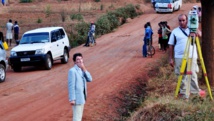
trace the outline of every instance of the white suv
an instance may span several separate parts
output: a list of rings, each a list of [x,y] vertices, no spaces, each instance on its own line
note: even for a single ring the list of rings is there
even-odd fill
[[[157,13],[160,12],[171,12],[171,13],[176,10],[179,10],[181,8],[182,4],[182,0],[156,0],[155,9]]]
[[[1,41],[0,44],[0,82],[4,82],[6,77],[6,73],[7,67],[8,66],[6,56],[6,52],[2,43]]]
[[[62,63],[66,63],[68,62],[70,47],[69,40],[65,31],[62,27],[47,27],[45,28],[41,28],[25,32],[22,37],[20,41],[18,46],[15,47],[11,50],[9,59],[9,63],[15,72],[21,71],[21,67],[24,66],[44,66],[46,70],[50,70],[52,67],[53,61],[57,60],[61,60]]]

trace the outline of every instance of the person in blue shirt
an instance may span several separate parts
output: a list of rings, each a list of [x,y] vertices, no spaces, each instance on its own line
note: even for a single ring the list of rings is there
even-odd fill
[[[144,41],[143,50],[142,54],[143,52],[143,57],[147,57],[147,46],[149,43],[150,41],[151,43],[151,38],[153,33],[151,27],[146,23],[144,26],[145,30],[144,39],[143,38]]]

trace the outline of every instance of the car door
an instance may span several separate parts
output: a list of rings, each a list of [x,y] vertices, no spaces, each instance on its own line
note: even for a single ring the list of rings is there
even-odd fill
[[[59,52],[58,49],[59,47],[57,35],[57,31],[55,30],[51,32],[51,51],[53,59],[59,56]]]
[[[64,49],[64,40],[61,32],[59,28],[57,31],[58,45],[59,45],[58,48],[59,56],[63,55]]]

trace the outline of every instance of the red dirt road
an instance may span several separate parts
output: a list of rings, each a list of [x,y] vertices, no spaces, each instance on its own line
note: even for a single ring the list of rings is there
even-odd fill
[[[72,55],[77,52],[81,52],[83,55],[86,67],[93,77],[93,81],[88,84],[88,99],[85,107],[83,119],[85,121],[89,121],[110,120],[102,117],[108,117],[108,114],[115,113],[116,108],[110,103],[115,103],[111,99],[117,92],[127,85],[131,84],[132,80],[139,76],[146,77],[147,75],[145,71],[146,67],[154,62],[164,54],[167,54],[158,50],[157,37],[158,22],[167,20],[172,29],[178,25],[177,20],[177,16],[181,13],[187,14],[188,12],[194,4],[183,4],[182,9],[171,14],[157,14],[152,10],[147,11],[141,16],[132,20],[119,28],[114,32],[104,35],[96,40],[98,44],[94,47],[85,47],[81,46],[71,49],[69,63],[67,64],[62,64],[59,62],[55,62],[53,68],[48,71],[31,67],[23,69],[23,72],[17,73],[8,68],[6,81],[4,83],[0,83],[0,120],[3,121],[70,121],[72,118],[72,111],[68,101],[67,78],[67,71],[73,66]],[[151,22],[154,33],[153,37],[156,53],[153,58],[142,58],[142,46],[143,42],[142,40],[144,33],[144,24],[149,21]]]

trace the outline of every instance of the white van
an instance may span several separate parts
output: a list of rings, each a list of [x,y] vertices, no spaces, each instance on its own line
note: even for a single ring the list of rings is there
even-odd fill
[[[176,10],[179,10],[181,8],[182,4],[182,0],[156,0],[155,9],[157,13],[160,12],[171,12],[171,13]]]

